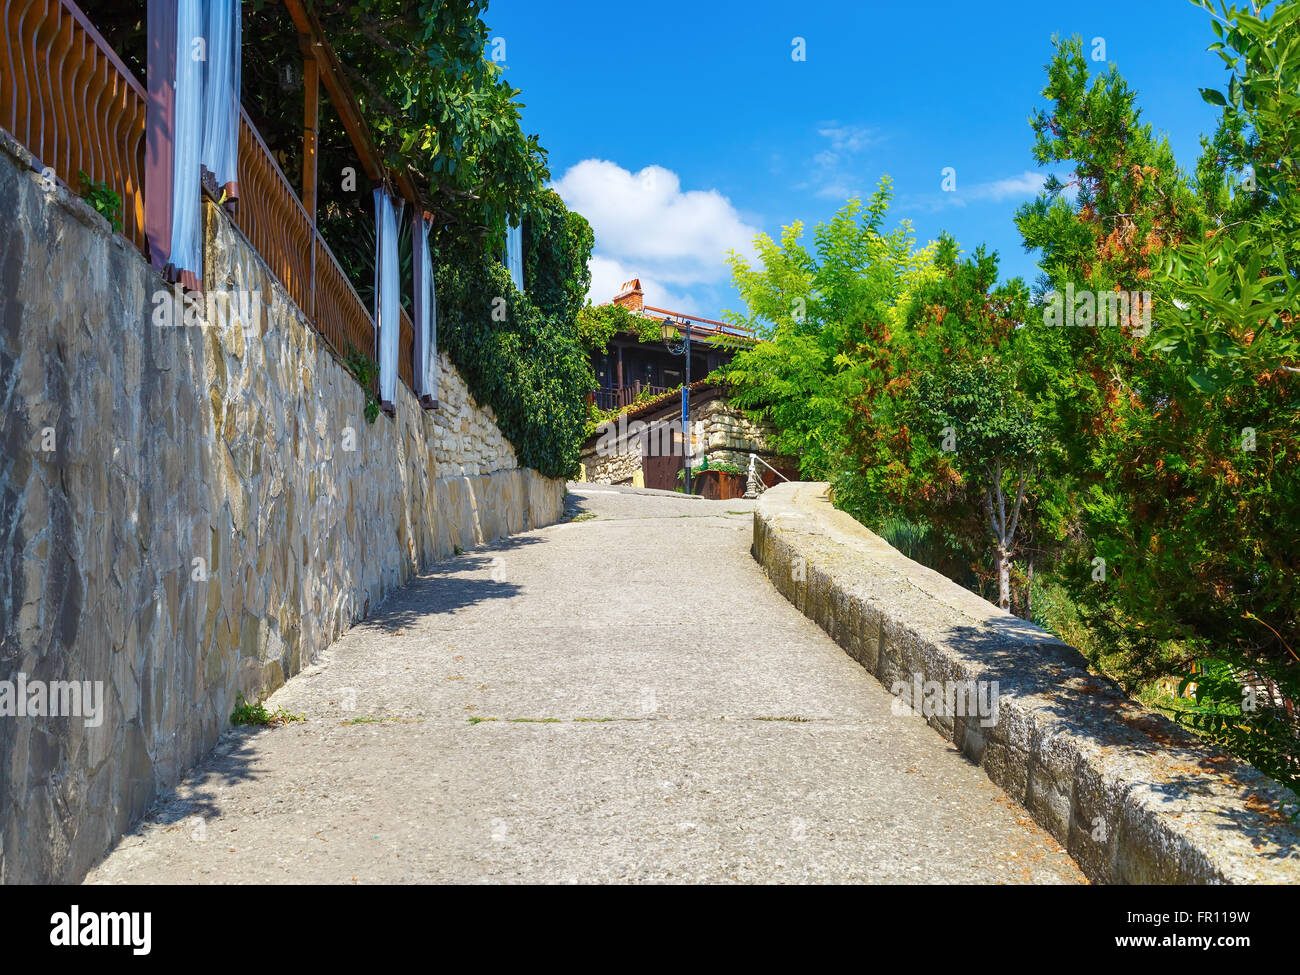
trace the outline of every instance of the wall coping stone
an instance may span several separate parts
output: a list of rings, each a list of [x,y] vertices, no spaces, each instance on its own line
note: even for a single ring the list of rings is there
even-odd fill
[[[998,721],[984,728],[978,720],[934,714],[927,721],[1060,841],[1091,881],[1103,883],[1300,883],[1300,829],[1295,820],[1296,794],[1129,698],[1111,681],[1090,673],[1081,654],[1038,627],[1000,609],[937,572],[911,561],[831,503],[827,483],[793,482],[775,486],[760,496],[755,507],[753,555],[779,590],[888,688],[913,679],[998,681]]]

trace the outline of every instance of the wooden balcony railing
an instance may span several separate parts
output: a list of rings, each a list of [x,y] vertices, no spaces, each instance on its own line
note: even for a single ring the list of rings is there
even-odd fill
[[[5,34],[0,49],[0,123],[64,183],[79,193],[87,189],[79,173],[114,190],[123,199],[120,217],[124,234],[146,255],[143,182],[147,93],[72,0],[0,0]],[[239,200],[235,224],[326,342],[342,357],[354,349],[375,358],[374,321],[247,114],[241,109],[238,164]],[[399,377],[413,388],[414,325],[403,309],[399,342]]]
[[[246,113],[241,110],[239,161],[240,198],[235,222],[319,333],[341,358],[354,350],[376,359],[374,321],[326,242],[313,227],[309,215]],[[414,333],[412,323],[403,309],[399,342],[399,377],[413,389],[413,359]]]
[[[145,249],[143,187],[146,92],[76,5],[66,0],[2,0],[5,39],[0,47],[0,124],[73,191],[84,195],[89,188],[80,174],[113,190],[123,202],[118,216],[125,236],[144,253]]]
[[[606,411],[631,406],[641,395],[652,397],[667,394],[672,387],[643,384],[638,381],[629,386],[615,387],[601,387],[594,390],[589,394],[589,402],[597,408]]]
[[[315,234],[315,327],[338,354],[346,357],[353,349],[372,358],[376,357],[373,320],[349,280],[322,237]]]
[[[240,194],[235,222],[298,306],[310,319],[313,315],[313,243],[317,236],[311,220],[288,181],[246,113],[241,109],[239,132],[238,179]]]
[[[401,309],[401,325],[399,339],[399,377],[414,391],[414,326],[405,309]]]

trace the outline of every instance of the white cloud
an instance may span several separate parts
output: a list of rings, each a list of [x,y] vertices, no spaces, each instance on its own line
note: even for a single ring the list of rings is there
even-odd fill
[[[838,178],[834,178],[815,187],[814,193],[818,198],[833,199],[842,203],[855,196],[859,197],[863,195],[861,190],[857,185],[842,181]],[[812,188],[808,183],[799,188]]]
[[[553,185],[568,207],[584,215],[595,232],[595,251],[590,264],[593,279],[589,297],[596,303],[610,300],[624,281],[639,276],[649,304],[711,316],[717,309],[694,308],[692,290],[730,279],[725,256],[733,249],[753,260],[752,240],[760,229],[745,222],[730,201],[716,190],[683,190],[677,173],[655,164],[633,173],[609,160],[588,159],[571,167]]]
[[[960,169],[957,175],[957,185],[955,191],[913,195],[900,199],[898,204],[900,208],[920,209],[935,212],[951,207],[965,207],[969,202],[984,201],[998,202],[1010,199],[1027,199],[1041,192],[1045,179],[1042,174],[1027,170],[1020,174],[997,180],[973,184],[967,188],[962,185]],[[942,177],[936,176],[937,183]]]
[[[634,265],[594,253],[588,264],[591,274],[591,284],[588,295],[595,304],[607,302],[620,291],[623,283],[635,278],[640,278],[646,303],[657,307],[710,317],[714,317],[710,310],[697,307],[693,304],[694,298],[680,293],[664,284],[660,279],[648,276]]]
[[[818,197],[843,201],[854,195],[861,195],[860,187],[862,167],[854,164],[854,158],[879,140],[875,131],[858,125],[844,125],[832,120],[817,130],[817,135],[828,142],[827,147],[812,155],[807,179],[794,188],[801,190],[808,190]]]
[[[988,199],[999,201],[1009,198],[1024,198],[1037,195],[1041,191],[1046,178],[1041,174],[1030,171],[1025,171],[1020,175],[977,185],[966,195],[973,199]]]
[[[831,141],[831,151],[835,153],[855,153],[860,151],[877,140],[875,134],[872,130],[859,126],[842,126],[833,122],[818,130],[818,134]]]

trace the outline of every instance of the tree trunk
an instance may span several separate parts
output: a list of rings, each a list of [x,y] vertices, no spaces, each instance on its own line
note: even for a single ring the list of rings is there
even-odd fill
[[[1034,575],[1034,554],[1031,552],[1028,558],[1028,575],[1026,589],[1025,612],[1025,619],[1032,621],[1032,602]]]
[[[1006,544],[998,544],[996,552],[996,564],[998,576],[999,598],[998,604],[1000,608],[1010,611],[1011,598],[1010,593],[1010,558]]]

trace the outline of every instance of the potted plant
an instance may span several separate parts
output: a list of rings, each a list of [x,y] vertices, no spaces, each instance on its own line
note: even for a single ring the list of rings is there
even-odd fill
[[[693,492],[707,499],[725,500],[743,497],[748,473],[737,465],[726,463],[710,464],[706,455],[700,467],[692,472]],[[679,474],[679,480],[684,482],[684,469]]]

